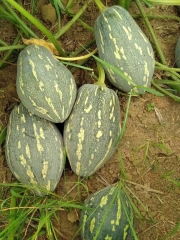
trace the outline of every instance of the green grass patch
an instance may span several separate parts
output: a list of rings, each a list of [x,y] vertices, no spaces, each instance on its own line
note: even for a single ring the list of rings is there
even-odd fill
[[[47,235],[48,239],[58,239],[54,224],[57,219],[57,215],[58,211],[64,211],[75,208],[78,209],[83,209],[82,205],[74,201],[66,200],[63,196],[59,196],[54,193],[49,193],[49,195],[44,197],[39,197],[32,194],[31,187],[27,186],[17,183],[12,183],[10,184],[0,184],[1,194],[2,194],[0,202],[0,214],[1,218],[0,231],[0,239],[9,239],[7,240],[16,239],[36,239],[43,234]]]

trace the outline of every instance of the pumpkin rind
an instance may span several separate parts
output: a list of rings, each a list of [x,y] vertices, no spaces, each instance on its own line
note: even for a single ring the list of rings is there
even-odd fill
[[[59,131],[54,124],[44,119],[38,117],[29,112],[22,104],[14,108],[10,115],[7,131],[6,143],[5,147],[6,159],[9,167],[14,176],[22,183],[26,185],[31,185],[40,189],[44,189],[50,191],[54,191],[59,180],[62,174],[64,168],[64,164],[65,160],[63,152],[63,143],[62,136]],[[39,196],[45,194],[40,190],[36,192]]]
[[[155,63],[153,50],[151,45],[149,41],[145,35],[136,23],[127,10],[119,6],[112,6],[100,14],[95,23],[94,29],[95,37],[99,55],[101,59],[107,62],[123,72],[125,76],[126,76],[137,85],[145,87],[149,87],[151,83],[152,78],[154,71],[154,67]],[[117,73],[113,69],[103,66],[110,82],[119,89],[125,92],[129,92],[134,86],[125,80]],[[136,88],[134,90],[138,93],[144,93],[144,89]]]
[[[64,136],[64,142],[68,158],[72,169],[77,175],[82,176],[90,176],[103,166],[110,158],[116,149],[116,145],[118,137],[120,133],[120,109],[118,97],[114,91],[106,87],[101,87],[97,85],[93,84],[85,84],[79,89],[76,101],[71,113],[69,117],[65,122],[64,131],[63,138]]]
[[[16,86],[18,95],[24,106],[33,113],[40,117],[44,118],[48,120],[56,123],[60,122],[64,122],[69,115],[74,103],[76,96],[77,90],[75,81],[73,76],[69,70],[54,57],[50,51],[43,47],[33,44],[31,44],[24,49],[19,55],[17,65],[17,75]]]
[[[133,212],[130,202],[126,195],[124,191],[117,186],[109,186],[91,195],[85,201],[84,206],[86,209],[81,210],[80,220],[80,224],[81,238],[84,240],[96,240],[94,239],[100,240],[107,239],[118,240],[122,239],[124,240],[128,240],[132,239],[132,233],[130,225],[133,226],[134,219]]]

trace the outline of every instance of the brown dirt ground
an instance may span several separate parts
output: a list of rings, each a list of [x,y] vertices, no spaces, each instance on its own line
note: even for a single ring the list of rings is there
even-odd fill
[[[136,218],[136,222],[135,227],[137,235],[140,240],[159,240],[164,238],[173,229],[180,219],[180,188],[173,181],[180,182],[180,104],[166,97],[158,97],[148,93],[143,96],[133,97],[130,106],[128,119],[125,133],[115,153],[108,163],[91,178],[83,181],[88,187],[89,194],[98,190],[110,184],[114,184],[121,178],[120,167],[123,167],[119,159],[123,160],[126,176],[126,186],[129,193],[142,216],[142,219]],[[4,91],[0,93],[0,124],[5,127],[8,122],[8,117],[13,107],[14,103],[18,101],[15,85],[16,75],[16,62],[0,70],[0,89]],[[179,36],[179,22],[170,20],[161,20],[153,19],[151,22],[163,51],[169,66],[174,66],[174,53],[175,45]],[[64,48],[68,51],[74,51],[89,40],[93,38],[93,34],[78,23],[72,26],[70,30],[59,39]],[[78,229],[79,211],[73,210],[71,211],[60,211],[58,214],[60,220],[58,225],[56,222],[59,233],[60,231],[59,239],[66,239],[71,240]],[[64,174],[59,183],[56,192],[62,195],[67,195],[71,199],[78,200],[77,181],[77,176],[67,167]],[[57,19],[54,9],[44,0],[38,1],[37,12],[38,16],[47,27],[55,31],[57,27]],[[0,20],[0,34],[3,40],[11,44],[16,34],[16,30],[4,20]],[[1,149],[0,166],[0,182],[9,182],[14,180],[6,164],[4,154],[4,145]],[[98,14],[95,4],[91,3],[82,17],[91,27]],[[74,74],[78,86],[87,83],[91,83],[94,81],[87,71],[77,70]],[[163,6],[157,6],[152,10],[145,8],[147,12],[154,12],[160,15],[166,14],[173,15],[178,15],[177,11],[175,7]],[[128,98],[119,92],[119,98],[121,109],[122,123],[124,118]],[[77,2],[72,10],[77,12],[82,7],[83,3]],[[70,19],[66,14],[62,19],[62,25],[65,25]],[[177,232],[174,236],[168,239],[175,240],[180,239],[180,232]],[[92,59],[85,64],[94,68],[95,64]],[[87,192],[82,189],[82,200],[87,197]],[[136,7],[132,3],[130,12],[135,13]],[[143,22],[138,20],[140,27],[145,31]],[[161,73],[155,72],[156,77],[161,78]],[[113,1],[107,1],[109,7]],[[152,109],[148,109],[152,103]]]

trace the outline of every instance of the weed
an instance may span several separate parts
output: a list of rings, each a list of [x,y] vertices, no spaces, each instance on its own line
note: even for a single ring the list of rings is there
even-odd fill
[[[147,110],[150,111],[154,111],[154,108],[155,106],[153,102],[151,104],[150,102],[147,106]]]

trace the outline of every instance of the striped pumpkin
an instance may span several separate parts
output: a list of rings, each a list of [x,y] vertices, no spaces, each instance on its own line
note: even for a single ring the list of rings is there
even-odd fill
[[[58,183],[61,176],[64,168],[64,164],[65,160],[63,152],[63,144],[62,137],[59,131],[54,124],[44,119],[38,117],[30,112],[21,104],[14,108],[10,115],[7,131],[6,143],[5,147],[6,159],[9,167],[14,176],[22,183],[26,185],[30,185],[40,189],[35,192],[39,195],[43,195],[46,193],[40,190],[42,189],[52,191],[56,188],[57,183]]]
[[[109,186],[91,195],[86,199],[84,204],[84,208],[81,212],[80,219],[80,226],[81,236],[83,240],[100,240],[104,239],[119,240],[128,240],[132,239],[132,233],[131,229],[133,226],[134,220],[133,211],[129,200],[124,191],[117,186]]]
[[[155,63],[153,50],[151,45],[149,41],[145,35],[136,23],[127,10],[119,6],[113,6],[106,9],[106,10],[100,14],[95,23],[94,29],[95,37],[100,58],[119,70],[127,77],[130,79],[131,83],[127,81],[120,75],[116,72],[110,66],[106,67],[104,66],[105,71],[110,82],[116,87],[121,90],[125,92],[129,92],[133,88],[135,92],[140,94],[144,93],[144,89],[133,87],[136,86],[150,87],[151,82],[154,71],[154,67]]]
[[[82,176],[90,176],[103,166],[110,158],[116,149],[116,145],[118,137],[120,133],[120,110],[118,97],[114,91],[104,86],[104,87],[94,84],[85,84],[79,89],[76,101],[72,111],[69,117],[65,122],[64,131],[63,138],[64,136],[64,142],[68,158],[72,169],[77,175]]]
[[[33,44],[31,44],[24,49],[19,55],[17,65],[17,78],[16,82],[17,92],[20,99],[25,107],[33,113],[40,117],[44,118],[48,120],[56,123],[60,122],[64,122],[69,115],[74,103],[76,96],[77,89],[76,88],[76,84],[72,75],[70,71],[55,58],[50,51],[43,47]]]

